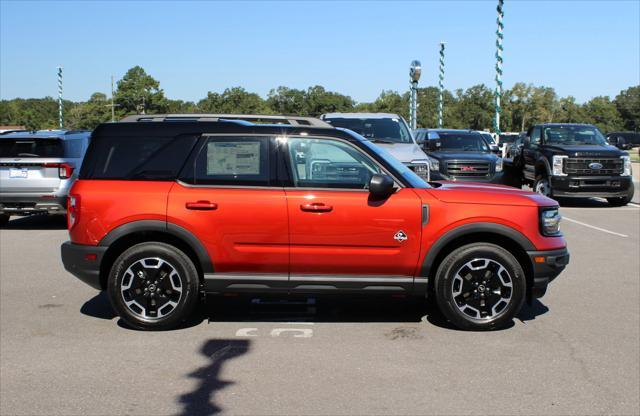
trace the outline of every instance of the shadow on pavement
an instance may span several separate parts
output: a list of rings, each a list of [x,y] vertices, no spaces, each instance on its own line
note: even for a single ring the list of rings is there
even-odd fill
[[[561,207],[582,208],[607,208],[611,207],[608,202],[604,199],[588,198],[556,198]]]
[[[200,353],[204,356],[208,358],[209,362],[204,366],[197,369],[188,375],[188,377],[198,380],[198,384],[195,390],[189,393],[180,396],[178,400],[182,407],[181,415],[197,416],[206,415],[211,415],[219,413],[223,410],[216,404],[214,399],[216,392],[225,388],[230,385],[234,384],[234,382],[220,379],[220,373],[225,362],[247,353],[250,348],[250,341],[239,339],[212,339],[205,342],[201,348]]]
[[[193,315],[175,330],[179,330],[199,325],[205,320],[209,323],[222,322],[301,322],[347,323],[420,322],[425,320],[435,326],[453,330],[458,329],[447,321],[439,311],[434,301],[420,300],[409,298],[371,297],[293,297],[284,295],[279,297],[273,296],[239,296],[235,297],[217,296],[207,296],[207,302],[200,305]],[[117,317],[111,306],[106,292],[101,292],[83,305],[80,310],[83,314],[94,318],[110,320]],[[530,321],[548,312],[548,308],[537,299],[530,305],[526,304],[515,318],[522,322]],[[120,319],[117,324],[123,328],[133,330]],[[514,327],[512,322],[503,329]]]
[[[66,216],[62,215],[52,215],[37,214],[21,217],[13,216],[7,224],[1,227],[2,229],[29,230],[63,230],[67,229],[67,223]]]

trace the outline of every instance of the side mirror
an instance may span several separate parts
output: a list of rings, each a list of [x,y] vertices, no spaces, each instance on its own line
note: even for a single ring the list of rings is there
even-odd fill
[[[370,194],[376,197],[381,198],[385,198],[392,194],[394,190],[394,180],[390,176],[382,174],[374,174],[371,178],[369,184],[369,190]]]
[[[439,151],[441,146],[441,141],[438,139],[430,139],[428,142],[428,150],[433,151]]]

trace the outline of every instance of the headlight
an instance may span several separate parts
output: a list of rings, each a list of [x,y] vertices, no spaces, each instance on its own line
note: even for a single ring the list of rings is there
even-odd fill
[[[564,160],[569,156],[562,155],[562,156],[558,155],[554,155],[552,159],[552,175],[557,176],[566,176],[566,175],[563,171]]]
[[[631,160],[630,156],[620,156],[623,161],[623,165],[622,176],[631,176],[632,173]]]
[[[495,169],[496,172],[501,172],[503,169],[503,160],[502,158],[498,158],[496,162]]]
[[[428,180],[429,178],[429,162],[426,160],[413,160],[409,163],[411,163],[411,167],[414,172],[420,177]]]
[[[556,236],[560,234],[560,228],[561,216],[557,207],[551,208],[544,208],[540,210],[540,231],[542,235],[547,236]]]

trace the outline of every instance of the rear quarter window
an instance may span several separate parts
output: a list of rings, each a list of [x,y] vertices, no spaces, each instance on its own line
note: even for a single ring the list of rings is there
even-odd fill
[[[92,138],[80,175],[80,179],[145,180],[175,180],[179,172],[198,139],[198,136],[190,135],[184,135],[175,137],[133,137],[119,136],[115,137],[101,136]]]

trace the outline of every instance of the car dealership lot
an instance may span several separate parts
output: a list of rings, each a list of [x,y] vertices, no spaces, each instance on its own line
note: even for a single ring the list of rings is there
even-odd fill
[[[612,209],[600,200],[566,201],[561,211],[566,218],[563,227],[573,257],[570,265],[552,284],[546,296],[523,310],[512,327],[498,332],[477,333],[454,330],[430,309],[408,306],[397,299],[339,300],[305,298],[282,304],[278,299],[212,299],[201,318],[176,331],[153,333],[133,331],[120,324],[105,298],[63,270],[59,257],[59,245],[67,238],[64,219],[37,217],[14,220],[0,234],[0,414],[212,414],[219,411],[231,414],[534,414],[639,414],[640,281],[640,205]]]

